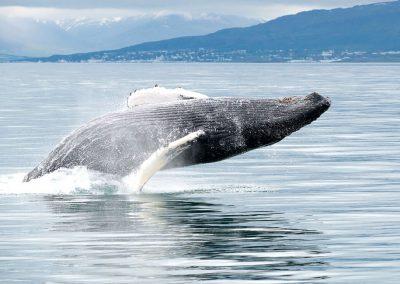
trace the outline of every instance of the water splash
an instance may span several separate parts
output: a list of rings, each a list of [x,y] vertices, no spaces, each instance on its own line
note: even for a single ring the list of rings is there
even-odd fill
[[[91,171],[84,167],[76,167],[68,170],[64,168],[30,181],[31,182],[23,182],[23,178],[26,173],[20,173],[0,175],[0,194],[112,194],[129,192],[127,186],[115,177],[109,175],[105,175],[95,171]]]
[[[0,176],[0,194],[97,194],[123,194],[140,192],[144,185],[156,172],[160,170],[169,162],[185,150],[194,141],[199,137],[204,135],[204,131],[199,130],[170,143],[166,147],[162,147],[155,152],[140,166],[138,170],[121,179],[119,177],[90,170],[85,167],[80,166],[70,169],[62,168],[39,178],[28,181],[23,183],[24,173],[19,173]]]
[[[26,173],[17,173],[0,175],[0,195],[14,195],[27,194],[50,195],[94,195],[137,194],[141,192],[137,189],[137,185],[143,177],[139,176],[134,172],[123,178],[89,170],[84,167],[76,167],[71,169],[63,168],[28,182],[23,182],[23,178]],[[177,178],[175,174],[167,173],[147,184],[144,193],[172,193],[198,190],[199,186],[184,178]]]
[[[19,195],[23,194],[44,195],[127,195],[138,194],[141,192],[135,187],[140,179],[135,172],[123,177],[115,176],[89,170],[83,166],[70,169],[63,168],[28,182],[23,182],[23,178],[26,173],[16,173],[0,175],[0,195]],[[222,192],[226,193],[233,192],[274,191],[278,188],[262,186],[255,184],[225,183],[209,183],[203,176],[193,175],[190,171],[174,170],[166,170],[168,171],[158,172],[145,186],[143,193],[150,194],[156,194],[192,192],[210,192],[217,193]]]

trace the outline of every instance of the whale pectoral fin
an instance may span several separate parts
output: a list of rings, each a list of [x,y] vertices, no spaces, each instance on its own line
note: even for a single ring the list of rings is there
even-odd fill
[[[206,133],[202,130],[198,130],[170,143],[165,147],[160,148],[141,164],[136,174],[136,178],[135,187],[137,190],[141,191],[146,182],[158,171],[162,169],[166,165],[180,154],[189,147],[191,143],[201,136]]]

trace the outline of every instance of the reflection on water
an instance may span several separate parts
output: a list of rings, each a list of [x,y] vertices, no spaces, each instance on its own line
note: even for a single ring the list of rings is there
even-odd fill
[[[266,210],[241,210],[229,204],[214,203],[198,198],[176,194],[162,194],[158,195],[142,195],[131,197],[122,195],[100,196],[66,196],[24,197],[23,202],[17,198],[10,198],[7,203],[11,208],[9,228],[13,230],[25,229],[18,224],[18,213],[30,207],[23,217],[25,222],[35,224],[33,231],[21,232],[18,239],[11,239],[1,243],[1,250],[18,247],[19,252],[14,254],[19,259],[3,257],[5,265],[2,272],[3,279],[11,279],[64,282],[82,282],[97,279],[112,282],[129,282],[133,279],[143,282],[177,282],[186,283],[193,280],[207,281],[228,279],[233,280],[314,280],[327,278],[324,272],[328,264],[322,259],[328,252],[319,248],[316,241],[322,237],[320,232],[296,227],[286,220],[284,213]]]
[[[398,283],[400,278],[400,103],[399,64],[0,64],[0,196],[0,282],[119,283],[257,282],[262,283]],[[273,146],[260,149],[217,163],[159,172],[152,178],[141,195],[119,195],[130,191],[119,179],[78,168],[58,172],[31,183],[21,183],[23,176],[52,150],[62,137],[94,117],[124,107],[126,95],[135,88],[150,87],[156,83],[173,88],[179,86],[214,96],[278,97],[309,94],[315,90],[332,99],[332,106],[320,119]]]

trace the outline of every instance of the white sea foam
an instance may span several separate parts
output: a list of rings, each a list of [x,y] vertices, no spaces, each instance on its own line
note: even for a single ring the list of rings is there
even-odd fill
[[[163,166],[165,160],[163,155],[166,148],[162,148],[153,155],[137,172],[133,172],[125,177],[121,177],[102,173],[90,170],[85,167],[77,167],[70,169],[63,168],[28,182],[22,182],[26,173],[16,173],[0,175],[0,195],[4,195],[13,194],[17,195],[22,194],[79,195],[84,194],[96,195],[113,194],[135,194],[140,193],[140,189],[149,178],[157,172],[159,168]],[[186,181],[184,177],[180,178],[173,174],[167,173],[147,184],[143,191],[147,193],[167,193],[189,191],[197,189],[196,185],[190,182]]]
[[[77,167],[72,169],[61,169],[28,182],[23,182],[23,178],[26,173],[17,173],[0,175],[0,195],[14,195],[27,194],[50,195],[103,195],[126,194],[140,194],[137,185],[140,177],[134,172],[122,178],[89,170],[84,167]],[[200,182],[204,180],[197,175],[183,170],[169,170],[164,172],[159,172],[147,182],[143,189],[143,193],[157,194],[164,193],[195,192],[234,192],[267,191],[275,190],[277,188],[261,186],[254,184],[220,183],[212,184],[208,182]]]
[[[128,189],[123,182],[111,176],[88,170],[84,167],[76,167],[72,169],[61,169],[28,182],[23,182],[24,173],[20,173],[0,175],[0,194],[108,194],[128,192]]]
[[[122,178],[91,171],[83,167],[78,167],[71,169],[61,169],[52,173],[47,174],[37,179],[32,180],[28,182],[23,182],[23,178],[26,173],[17,173],[0,175],[0,195],[38,194],[41,195],[81,195],[85,194],[94,195],[123,194],[135,194],[139,193],[137,185],[140,178],[134,173]],[[156,178],[146,185],[143,191],[146,193],[169,193],[191,191],[198,189],[197,185],[183,178],[176,177],[173,173],[172,175],[167,174],[167,177]]]

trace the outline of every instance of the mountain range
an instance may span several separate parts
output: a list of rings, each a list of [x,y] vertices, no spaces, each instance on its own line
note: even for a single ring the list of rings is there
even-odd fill
[[[193,61],[206,62],[210,61],[259,62],[317,61],[400,61],[400,0],[382,3],[355,6],[351,8],[341,8],[330,10],[314,10],[281,17],[271,21],[247,27],[223,29],[203,36],[187,36],[164,40],[150,42],[129,46],[121,49],[66,55],[56,55],[45,58],[31,59],[35,61],[70,61],[74,62],[91,61]]]
[[[258,23],[259,20],[229,15],[205,14],[194,17],[182,14],[148,14],[139,16],[99,18],[74,18],[58,20],[48,20],[19,17],[5,16],[0,17],[0,54],[11,54],[15,56],[48,56],[54,54],[62,54],[93,51],[118,48],[145,42],[160,40],[189,35],[203,35],[217,30],[234,26],[246,26]]]

